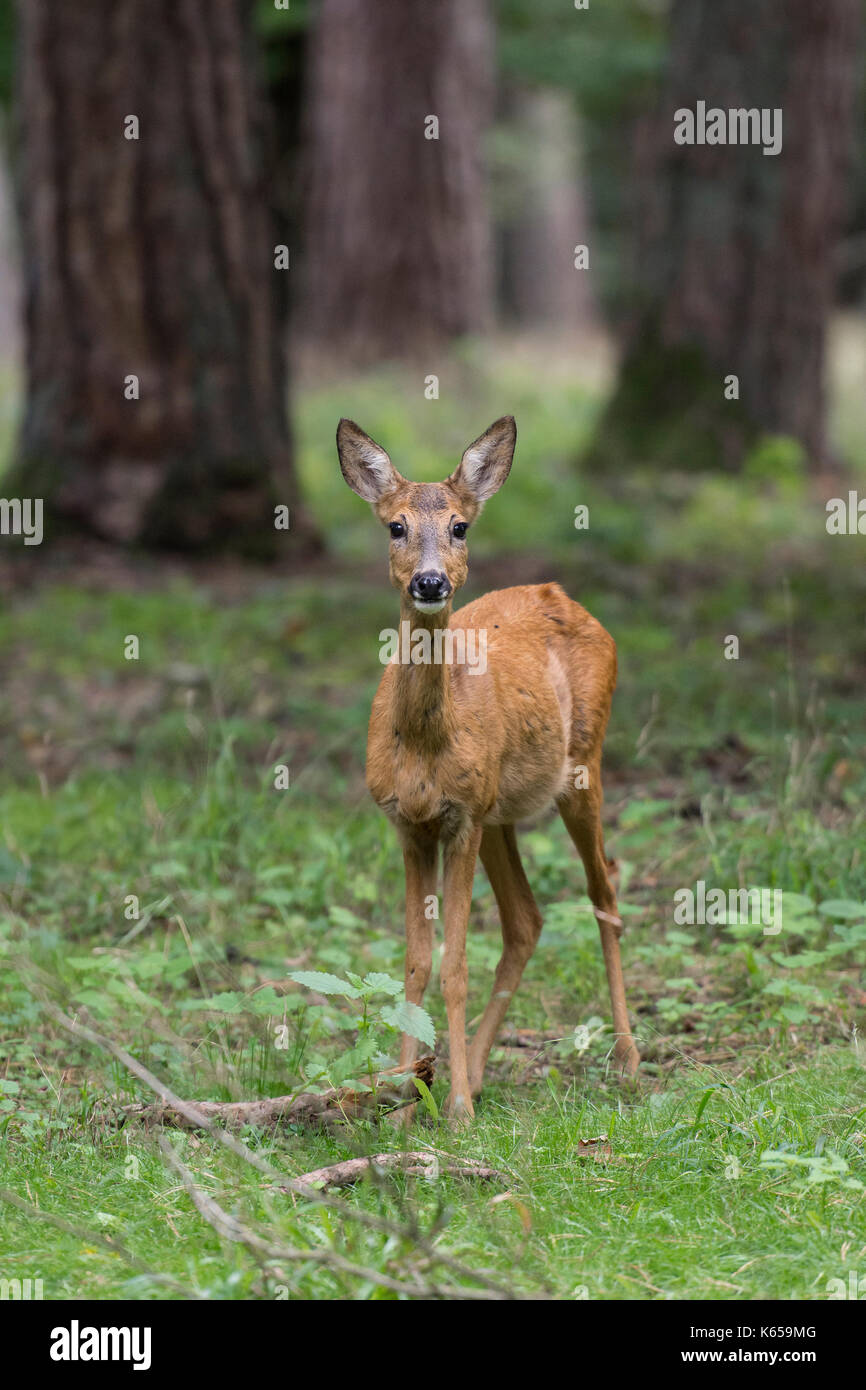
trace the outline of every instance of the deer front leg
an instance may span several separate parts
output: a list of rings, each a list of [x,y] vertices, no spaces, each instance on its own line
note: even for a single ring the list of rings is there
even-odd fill
[[[448,1019],[451,1078],[451,1088],[445,1112],[458,1121],[470,1118],[474,1115],[468,1075],[465,1023],[467,988],[466,934],[471,902],[474,873],[482,832],[479,826],[473,828],[465,839],[456,840],[446,846],[444,854],[444,948],[441,973],[441,983]]]
[[[405,996],[408,1002],[421,1005],[431,972],[434,924],[427,914],[427,900],[436,893],[437,847],[434,840],[406,841],[403,847],[406,892],[405,907],[406,950],[405,967]],[[400,1058],[401,1067],[409,1068],[417,1057],[418,1039],[403,1034]]]

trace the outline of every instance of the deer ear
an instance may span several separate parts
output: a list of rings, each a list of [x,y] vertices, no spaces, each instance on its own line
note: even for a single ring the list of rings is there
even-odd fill
[[[374,504],[404,481],[393,465],[387,453],[352,421],[344,418],[339,421],[337,432],[337,446],[341,470],[345,480],[351,489],[367,502]]]
[[[512,416],[501,417],[467,448],[457,469],[448,481],[458,488],[467,492],[480,504],[496,493],[505,482],[510,472],[516,441],[516,423]]]

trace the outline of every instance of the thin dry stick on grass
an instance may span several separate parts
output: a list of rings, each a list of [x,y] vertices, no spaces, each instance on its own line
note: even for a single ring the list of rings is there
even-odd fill
[[[429,1087],[434,1079],[434,1057],[428,1056],[417,1061],[409,1067],[395,1067],[375,1075],[371,1091],[359,1091],[346,1087],[334,1088],[318,1094],[307,1093],[239,1102],[190,1102],[197,1114],[222,1123],[235,1130],[248,1125],[264,1129],[274,1129],[281,1125],[296,1125],[308,1128],[327,1128],[352,1120],[376,1118],[379,1112],[390,1113],[417,1102],[417,1095],[405,1096],[403,1086],[394,1084],[394,1078],[405,1078],[408,1070]],[[157,1104],[135,1104],[122,1107],[123,1116],[151,1128],[157,1126],[189,1129],[200,1128],[200,1123],[194,1123],[186,1112],[169,1103]]]
[[[158,1144],[170,1166],[177,1172],[200,1215],[225,1239],[242,1245],[260,1261],[313,1263],[325,1266],[336,1273],[363,1279],[394,1292],[416,1298],[444,1298],[449,1300],[486,1301],[503,1301],[511,1297],[508,1293],[482,1288],[472,1289],[453,1284],[442,1285],[417,1279],[413,1281],[400,1280],[369,1267],[356,1264],[330,1249],[303,1249],[277,1244],[264,1238],[227,1212],[208,1194],[198,1187],[190,1171],[181,1161],[166,1138],[160,1134]]]
[[[89,1243],[100,1245],[112,1254],[121,1258],[132,1268],[177,1293],[190,1297],[189,1290],[169,1276],[161,1274],[129,1251],[118,1241],[94,1231],[81,1224],[72,1222],[65,1218],[29,1203],[13,1191],[5,1187],[0,1189],[0,1200],[21,1211],[29,1217],[39,1220]]]
[[[308,1172],[293,1180],[293,1187],[311,1187],[322,1192],[353,1185],[372,1171],[397,1171],[430,1179],[436,1178],[443,1172],[457,1177],[507,1183],[507,1177],[498,1170],[473,1160],[454,1161],[434,1150],[417,1150],[354,1158]]]
[[[472,1269],[436,1248],[421,1232],[414,1221],[407,1227],[361,1209],[348,1207],[341,1200],[304,1186],[298,1186],[227,1131],[213,1124],[210,1119],[182,1100],[130,1054],[99,1032],[67,1016],[51,1001],[43,998],[42,1003],[47,1013],[69,1033],[108,1053],[159,1096],[161,1100],[186,1117],[193,1128],[206,1130],[213,1139],[266,1177],[283,1191],[302,1197],[311,1204],[325,1206],[369,1229],[395,1236],[402,1240],[411,1239],[419,1250],[459,1277],[468,1278],[499,1298],[510,1299],[524,1297],[505,1288],[484,1272]]]

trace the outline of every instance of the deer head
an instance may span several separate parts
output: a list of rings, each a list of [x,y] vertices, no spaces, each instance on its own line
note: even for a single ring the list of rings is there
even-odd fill
[[[512,416],[502,417],[467,448],[457,469],[441,483],[411,483],[395,469],[387,453],[353,422],[342,418],[337,431],[337,445],[342,474],[353,491],[372,505],[373,511],[390,533],[390,579],[401,595],[401,602],[424,614],[443,611],[466,580],[468,569],[466,534],[485,502],[501,488],[510,471],[516,440],[516,425]]]

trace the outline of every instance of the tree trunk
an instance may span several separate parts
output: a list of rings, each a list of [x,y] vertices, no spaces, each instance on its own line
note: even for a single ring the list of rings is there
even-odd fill
[[[0,368],[17,370],[21,362],[20,308],[21,288],[20,265],[20,251],[15,223],[12,190],[11,171],[8,163],[4,129],[0,129]]]
[[[306,546],[314,537],[298,501],[287,420],[284,338],[286,272],[275,269],[276,231],[269,198],[267,114],[257,85],[248,0],[93,0],[71,6],[28,0],[21,8],[18,159],[25,285],[28,390],[15,486],[40,497],[59,526],[119,542],[182,548],[231,548],[268,556],[276,547],[274,506],[290,506],[292,539]]]
[[[504,314],[515,326],[571,334],[599,329],[599,317],[589,271],[574,268],[575,246],[592,243],[586,184],[581,166],[582,154],[572,101],[566,93],[522,87],[507,92],[501,117],[516,152],[499,174],[499,300]]]
[[[746,449],[763,433],[795,437],[815,466],[825,460],[824,371],[825,327],[835,284],[834,250],[841,227],[858,55],[858,0],[750,0],[674,0],[670,65],[663,100],[649,139],[650,155],[642,161],[639,254],[643,294],[618,383],[589,456],[594,464],[614,469],[639,461],[685,468],[737,468]],[[781,152],[765,156],[761,144],[675,144],[675,112],[684,107],[695,112],[699,101],[709,108],[781,108],[783,137]],[[738,377],[739,399],[725,398],[725,377]]]
[[[365,361],[422,355],[427,348],[488,326],[491,314],[492,283],[489,222],[480,142],[490,114],[492,34],[486,0],[322,0],[312,40],[307,161],[308,195],[303,272],[303,309],[298,329],[303,339],[328,354]],[[431,119],[439,119],[438,139]]]

